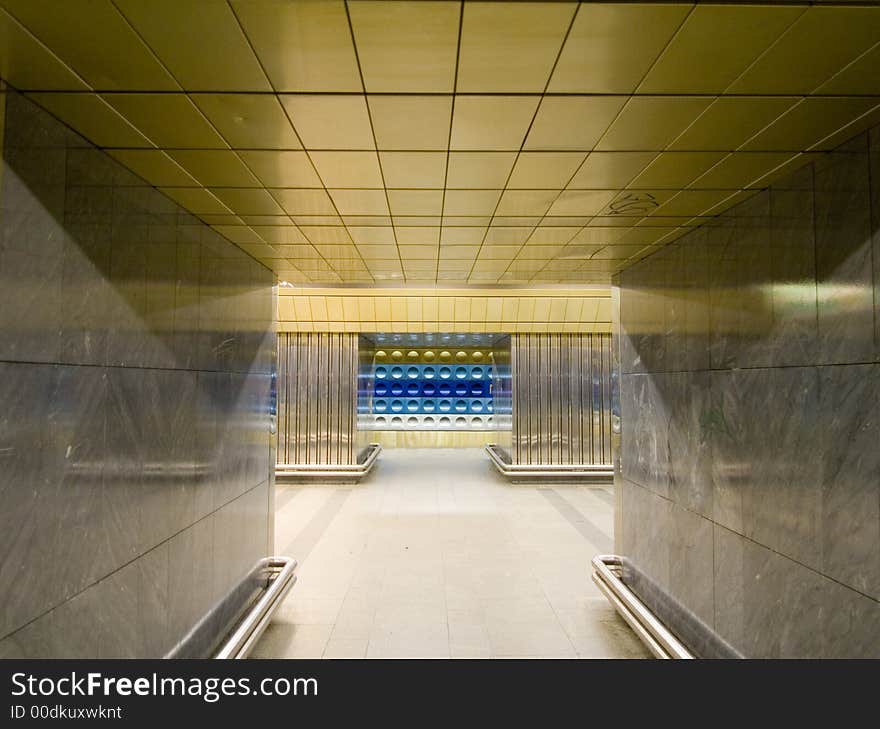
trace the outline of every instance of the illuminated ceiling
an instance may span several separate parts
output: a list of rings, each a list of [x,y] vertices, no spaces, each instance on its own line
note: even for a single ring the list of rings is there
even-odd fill
[[[0,0],[0,76],[291,282],[440,285],[608,284],[611,275],[781,175],[878,120],[880,95],[880,7],[846,3],[804,4],[433,2],[301,2],[258,0]]]

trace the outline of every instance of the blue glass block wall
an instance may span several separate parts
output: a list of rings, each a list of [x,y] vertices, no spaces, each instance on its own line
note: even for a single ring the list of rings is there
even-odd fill
[[[375,352],[370,379],[369,411],[372,416],[372,426],[376,429],[464,429],[472,430],[491,429],[494,423],[493,380],[493,352],[484,348],[450,348],[423,347],[419,348],[380,348]]]

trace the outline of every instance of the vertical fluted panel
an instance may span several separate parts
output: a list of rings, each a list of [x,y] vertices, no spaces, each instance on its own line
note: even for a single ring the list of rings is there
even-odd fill
[[[344,333],[280,333],[278,342],[279,358],[278,409],[278,442],[277,459],[279,463],[325,464],[348,464],[356,462],[355,442],[356,420],[357,335]]]
[[[512,454],[515,463],[532,464],[611,463],[611,363],[610,334],[518,334],[511,337],[513,423]]]

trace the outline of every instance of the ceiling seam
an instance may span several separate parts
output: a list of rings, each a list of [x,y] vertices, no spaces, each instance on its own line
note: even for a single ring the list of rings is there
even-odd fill
[[[532,128],[541,108],[543,100],[558,64],[573,27],[581,6],[577,4],[574,9],[546,79],[543,90],[539,96],[534,112],[522,138],[520,145],[504,184],[503,190],[494,208],[488,225],[482,239],[474,261],[468,274],[468,281],[473,275],[474,269],[478,261],[488,235],[492,227],[492,222],[495,218],[502,199],[515,169]],[[496,280],[500,280],[500,274]]]

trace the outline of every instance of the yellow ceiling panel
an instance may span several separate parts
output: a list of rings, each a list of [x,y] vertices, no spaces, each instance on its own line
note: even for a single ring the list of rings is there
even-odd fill
[[[491,215],[494,211],[501,194],[502,190],[447,190],[445,195],[444,214],[453,215]]]
[[[330,189],[328,191],[339,213],[345,215],[387,215],[389,211],[386,198],[386,191],[382,189]]]
[[[794,97],[721,97],[716,100],[676,139],[669,146],[669,150],[718,150],[729,151],[735,149],[787,111],[799,100]]]
[[[880,40],[880,7],[831,7],[813,6],[803,13],[779,40],[729,87],[728,92],[748,94],[778,94],[809,93]]]
[[[322,183],[305,152],[299,151],[252,150],[239,152],[240,157],[255,175],[268,187],[321,187]]]
[[[247,225],[251,226],[256,230],[256,226],[289,226],[293,225],[290,219],[289,215],[283,214],[277,215],[245,215],[241,216],[241,220]]]
[[[458,3],[444,2],[359,2],[348,5],[365,87],[368,92],[424,92],[428,91],[451,92],[454,87],[460,9]]]
[[[182,94],[155,94],[119,93],[104,95],[105,100],[157,145],[166,148],[227,148],[227,145],[187,96]]]
[[[210,191],[237,215],[283,215],[284,211],[265,189],[218,187],[213,187]]]
[[[0,77],[19,89],[84,90],[88,87],[80,78],[30,33],[23,28],[21,24],[0,8]]]
[[[441,231],[441,245],[477,245],[481,244],[486,233],[486,227],[444,227]]]
[[[438,250],[437,246],[423,245],[401,245],[399,248],[400,257],[406,267],[414,260],[420,260],[424,261],[428,260],[435,261],[438,256]]]
[[[107,152],[132,171],[146,180],[151,184],[158,187],[177,187],[198,186],[197,182],[182,168],[163,151],[154,149],[114,149]]]
[[[688,5],[663,5],[608,3],[586,3],[580,5],[577,15],[550,81],[548,92],[591,93],[628,93],[632,92],[688,13]]]
[[[181,85],[188,90],[267,91],[271,88],[229,5],[222,2],[187,3],[176,0],[114,0],[115,4]]]
[[[515,216],[531,215],[538,216],[543,216],[561,191],[557,190],[509,190],[505,191],[502,195],[496,211],[496,215]]]
[[[394,246],[395,242],[395,235],[393,227],[389,225],[377,226],[347,226],[350,235],[354,243],[358,244],[386,246]]]
[[[530,227],[510,227],[490,226],[483,241],[484,245],[522,245],[527,240],[533,229]]]
[[[789,161],[798,154],[789,152],[762,152],[746,153],[731,153],[689,185],[694,188],[719,189],[737,189],[746,187],[764,177],[773,170]]]
[[[522,189],[559,189],[565,186],[585,158],[585,154],[577,152],[523,152],[518,157],[507,187]]]
[[[392,188],[443,188],[446,175],[446,162],[447,154],[443,152],[380,152],[379,156],[386,185]]]
[[[802,100],[776,121],[743,145],[741,150],[750,151],[797,151],[809,149],[862,114],[866,113],[877,105],[877,99],[866,97],[811,97]]]
[[[317,250],[321,251],[320,246],[345,244],[352,245],[350,238],[346,229],[342,226],[316,226],[303,229],[304,234],[315,245]]]
[[[577,6],[571,3],[516,3],[466,2],[464,10],[461,33],[457,89],[464,92],[543,92]]]
[[[440,231],[440,227],[434,227],[427,226],[423,227],[399,227],[395,229],[397,242],[401,245],[437,245],[439,241]]]
[[[98,147],[152,147],[151,142],[97,94],[67,93],[36,93],[27,95],[56,116]]]
[[[286,115],[276,96],[265,94],[243,94],[226,93],[222,94],[190,94],[191,98],[214,126],[233,148],[282,149],[298,149],[302,147]]]
[[[441,264],[445,265],[447,262],[453,265],[458,261],[472,262],[477,256],[480,251],[481,245],[449,245],[441,244],[440,248]]]
[[[880,66],[880,44],[878,44],[842,69],[836,73],[815,91],[819,94],[880,94],[880,75],[877,71]]]
[[[515,244],[513,245],[486,245],[481,248],[478,261],[492,260],[494,261],[505,260],[509,263],[517,254],[521,249],[521,245]]]
[[[208,190],[196,187],[161,187],[159,190],[189,211],[197,215],[206,214],[229,214],[233,212]]]
[[[291,215],[335,215],[336,211],[328,194],[324,189],[307,189],[277,188],[269,190],[271,194],[286,212]]]
[[[591,152],[569,183],[569,189],[619,189],[627,186],[629,182],[655,158],[656,152]]]
[[[790,25],[804,12],[804,8],[795,6],[717,5],[697,5],[637,89],[639,93],[720,93],[735,79]]]
[[[618,114],[628,98],[621,96],[571,97],[548,97],[543,98],[523,149],[533,150],[540,149],[549,150],[568,149],[591,150]]]
[[[499,189],[504,187],[517,157],[516,152],[450,152],[448,165],[447,188],[454,189]]]
[[[547,212],[549,216],[592,215],[598,214],[615,196],[616,192],[605,190],[567,190],[562,192]]]
[[[362,90],[359,71],[344,3],[339,1],[305,2],[290,2],[286,0],[232,0],[231,4],[246,34],[253,46],[275,89],[281,91],[349,92]]]
[[[520,149],[540,98],[539,96],[463,96],[456,99],[453,117],[450,150],[516,150]]]
[[[392,215],[441,215],[443,206],[443,190],[402,190],[388,189],[387,193]]]
[[[584,227],[574,237],[571,242],[579,244],[593,243],[610,243],[615,241],[625,234],[626,229],[621,227],[593,227]]]
[[[386,260],[396,260],[398,257],[398,250],[396,245],[364,245],[358,244],[357,248],[365,261]]]
[[[236,153],[230,150],[170,150],[169,155],[204,186],[251,187],[260,187],[259,182],[241,160]]]
[[[368,227],[385,226],[392,226],[392,220],[390,215],[353,215],[351,216],[343,216],[343,222],[347,227],[351,228],[352,226],[357,227],[364,226]]]
[[[657,211],[659,216],[676,216],[699,215],[703,214],[725,199],[731,196],[732,192],[728,190],[684,190],[675,195],[659,207]]]
[[[662,150],[686,128],[710,103],[712,99],[693,97],[632,97],[597,145],[598,150]]]
[[[576,227],[568,226],[560,226],[558,227],[539,227],[534,230],[527,241],[527,246],[557,246],[564,245],[576,235],[580,229]]]
[[[370,95],[368,99],[377,148],[381,150],[446,150],[448,145],[452,103],[452,96],[389,95],[383,96]]]
[[[284,247],[304,244],[308,243],[306,238],[296,226],[290,225],[253,225],[252,228],[261,238],[271,245]]]
[[[321,151],[311,153],[311,158],[324,184],[329,188],[383,188],[383,180],[376,152],[352,151]]]
[[[680,189],[687,186],[692,181],[724,157],[724,152],[666,152],[659,155],[636,177],[629,183],[628,187],[645,189],[658,188],[675,188]]]
[[[85,2],[58,2],[54,0],[3,0],[3,6],[63,61],[87,81],[94,90],[179,90],[179,86],[126,21],[110,0],[89,0]]]
[[[453,227],[484,227],[488,226],[492,219],[491,213],[490,215],[474,216],[463,215],[459,216],[450,215],[442,217],[442,225]]]
[[[357,150],[374,149],[374,142],[365,97],[357,95],[281,95],[279,98],[286,109],[295,128],[306,149],[336,149]]]
[[[645,245],[654,243],[666,237],[677,229],[674,227],[650,227],[640,226],[627,229],[621,229],[621,234],[614,242],[620,245],[631,245],[640,244]]]
[[[635,245],[614,245],[603,248],[592,256],[590,260],[623,260],[627,259],[643,250],[645,246],[637,244]]]

